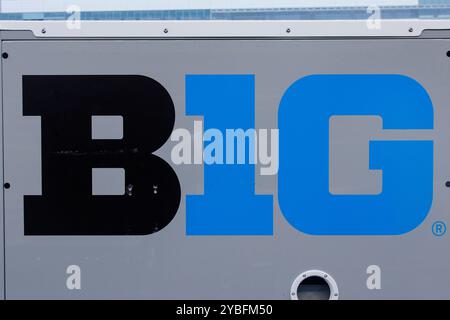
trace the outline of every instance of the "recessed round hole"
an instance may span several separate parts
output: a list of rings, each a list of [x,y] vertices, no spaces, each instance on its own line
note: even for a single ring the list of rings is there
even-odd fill
[[[4,182],[4,187],[5,189],[9,189],[10,187],[10,183],[6,182],[5,184]]]
[[[450,57],[450,51],[447,51],[446,55],[448,56],[446,57]]]
[[[317,276],[312,276],[304,279],[299,285],[297,289],[297,294],[298,300],[329,300],[330,298],[331,290],[328,284],[324,278]]]
[[[450,181],[446,181],[445,186],[450,188]]]
[[[294,281],[291,287],[291,300],[336,300],[339,296],[337,284],[334,280],[329,274],[319,270],[311,270],[303,273],[298,276]]]

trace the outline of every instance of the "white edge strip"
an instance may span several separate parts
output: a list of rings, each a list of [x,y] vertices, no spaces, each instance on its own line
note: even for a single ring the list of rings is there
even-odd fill
[[[450,20],[379,20],[379,28],[373,28],[373,21],[365,20],[338,20],[284,21],[194,21],[190,20],[180,21],[165,20],[157,21],[90,21],[86,20],[78,21],[69,20],[65,21],[10,21],[4,20],[0,21],[0,30],[31,30],[36,37],[46,38],[57,37],[160,37],[164,38],[177,37],[304,37],[380,37],[393,36],[418,37],[425,29],[436,30],[450,30]]]

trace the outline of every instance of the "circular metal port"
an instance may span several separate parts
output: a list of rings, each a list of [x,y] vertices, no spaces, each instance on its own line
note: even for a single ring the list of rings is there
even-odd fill
[[[325,272],[318,270],[311,270],[303,273],[298,276],[294,281],[291,287],[291,300],[337,300],[339,297],[338,289],[337,285],[335,281],[330,275]]]

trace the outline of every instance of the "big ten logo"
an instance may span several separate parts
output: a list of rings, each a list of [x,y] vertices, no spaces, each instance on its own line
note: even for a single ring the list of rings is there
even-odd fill
[[[371,5],[369,6],[368,6],[366,11],[369,15],[366,21],[367,28],[371,30],[376,30],[381,29],[381,8],[378,6]]]
[[[67,18],[66,23],[66,27],[70,30],[77,30],[81,29],[81,9],[79,6],[75,5],[69,5],[66,9]]]
[[[409,232],[425,220],[431,205],[433,190],[433,140],[395,139],[371,138],[374,132],[414,130],[420,132],[433,129],[433,108],[429,96],[421,85],[409,77],[398,75],[315,75],[302,78],[292,84],[280,98],[278,109],[279,153],[278,191],[279,206],[287,221],[300,232],[317,235],[394,235]],[[70,76],[41,75],[23,77],[23,116],[40,116],[42,131],[42,196],[24,196],[25,235],[145,235],[160,231],[172,220],[178,210],[182,192],[178,178],[170,164],[153,154],[170,138],[175,120],[175,107],[167,90],[155,80],[144,76],[122,75],[84,75]],[[249,133],[245,156],[226,146],[223,157],[227,161],[204,161],[204,195],[186,195],[186,235],[273,235],[273,195],[256,195],[254,190],[255,164],[249,160],[254,155],[255,145]],[[186,115],[203,117],[203,130],[226,136],[230,128],[246,132],[255,128],[255,75],[186,75]],[[362,136],[348,129],[361,127],[365,123]],[[272,145],[278,156],[278,138]],[[203,144],[200,149],[212,148],[209,142]],[[345,141],[353,141],[348,151]]]

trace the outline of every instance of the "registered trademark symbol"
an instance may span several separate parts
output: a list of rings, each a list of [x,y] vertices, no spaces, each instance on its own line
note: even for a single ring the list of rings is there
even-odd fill
[[[432,226],[432,231],[434,235],[438,237],[443,236],[446,232],[446,225],[444,222],[440,221],[436,221]]]

